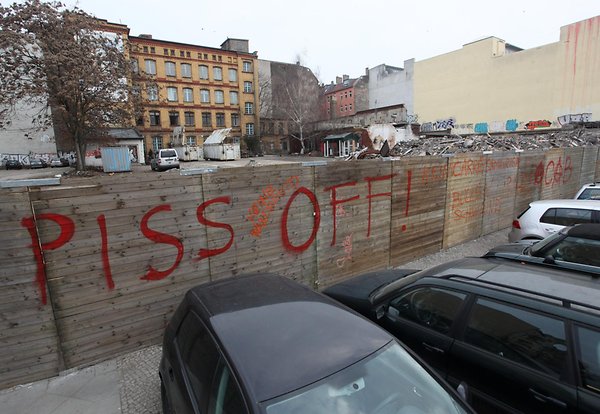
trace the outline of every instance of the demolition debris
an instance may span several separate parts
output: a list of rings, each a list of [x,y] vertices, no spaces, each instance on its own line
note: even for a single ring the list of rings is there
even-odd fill
[[[534,134],[530,133],[493,135],[473,135],[466,137],[458,135],[449,135],[438,137],[424,137],[411,140],[397,142],[392,149],[384,145],[378,153],[362,150],[351,155],[348,159],[357,158],[401,157],[412,156],[425,156],[429,155],[438,156],[449,155],[458,153],[512,151],[516,152],[529,151],[542,151],[557,148],[595,146],[600,143],[600,129],[586,129],[585,128]]]

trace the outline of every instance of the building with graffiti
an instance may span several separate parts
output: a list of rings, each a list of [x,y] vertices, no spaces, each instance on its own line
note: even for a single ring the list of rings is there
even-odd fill
[[[559,41],[542,46],[524,50],[496,37],[489,37],[464,45],[461,49],[414,63],[414,112],[418,115],[422,132],[450,131],[457,133],[485,133],[539,130],[558,128],[571,124],[600,121],[600,89],[596,85],[600,85],[600,15],[592,18],[564,26],[560,29]]]

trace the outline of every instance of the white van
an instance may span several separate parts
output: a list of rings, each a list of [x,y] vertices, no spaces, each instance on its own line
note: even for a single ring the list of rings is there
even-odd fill
[[[156,155],[151,161],[151,169],[157,171],[165,170],[173,168],[179,168],[179,160],[178,155],[176,150],[172,148],[166,149],[160,149]]]

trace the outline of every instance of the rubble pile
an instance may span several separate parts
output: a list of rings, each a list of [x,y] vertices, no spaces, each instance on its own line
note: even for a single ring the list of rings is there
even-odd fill
[[[378,155],[395,157],[412,156],[439,155],[471,152],[496,151],[522,151],[545,150],[556,148],[600,145],[600,129],[572,129],[572,130],[533,134],[532,133],[493,135],[476,135],[465,137],[458,135],[450,135],[438,137],[430,137],[398,142],[386,155],[383,151]]]

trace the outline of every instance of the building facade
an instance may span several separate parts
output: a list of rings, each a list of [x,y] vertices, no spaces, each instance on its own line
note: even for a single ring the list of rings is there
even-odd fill
[[[336,77],[336,82],[323,86],[322,91],[320,118],[322,120],[329,120],[342,117],[352,116],[357,112],[369,109],[368,76],[362,76],[358,78],[350,79],[348,75],[344,75],[341,77]]]
[[[403,68],[382,64],[367,70],[368,80],[369,109],[382,108],[397,105],[404,105],[410,122],[419,122],[414,114],[413,101],[413,87],[414,65],[414,59],[405,60]]]
[[[135,80],[140,81],[143,106],[136,123],[145,140],[146,152],[151,148],[153,152],[171,146],[174,129],[183,126],[186,142],[190,145],[201,145],[214,129],[232,128],[232,133],[247,138],[254,138],[259,131],[257,55],[249,52],[247,39],[228,39],[222,44],[220,49],[153,39],[151,35],[141,35],[137,37],[129,36],[130,52]]]
[[[462,49],[414,63],[414,110],[424,132],[450,130],[455,133],[481,133],[504,132],[558,128],[573,123],[600,121],[600,34],[600,16],[561,27],[559,41],[531,49],[523,50],[495,37],[491,37],[464,45]]]

